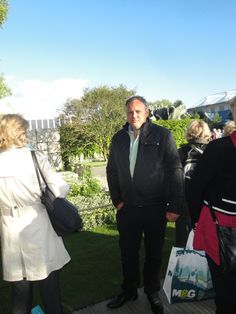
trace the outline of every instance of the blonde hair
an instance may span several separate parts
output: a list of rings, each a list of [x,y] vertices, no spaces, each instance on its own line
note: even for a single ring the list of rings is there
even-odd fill
[[[186,133],[186,138],[188,141],[195,140],[203,140],[209,142],[211,138],[211,132],[209,128],[208,124],[201,120],[194,120],[188,125]]]
[[[234,121],[230,121],[226,122],[226,123],[223,129],[223,133],[222,136],[227,136],[229,135],[236,130],[236,126]]]
[[[6,150],[14,146],[19,147],[24,147],[27,142],[27,132],[29,125],[28,121],[24,119],[21,115],[15,114],[5,114],[7,115],[2,115],[0,118],[0,149],[2,150]]]

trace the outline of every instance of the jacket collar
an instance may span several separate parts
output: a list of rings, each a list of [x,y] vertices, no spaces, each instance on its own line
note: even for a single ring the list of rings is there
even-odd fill
[[[149,133],[152,123],[151,121],[148,117],[147,120],[141,127],[140,131],[140,135],[142,135],[142,137],[147,137],[145,136]],[[127,121],[124,126],[123,124],[123,129],[128,132],[129,130],[129,124]]]

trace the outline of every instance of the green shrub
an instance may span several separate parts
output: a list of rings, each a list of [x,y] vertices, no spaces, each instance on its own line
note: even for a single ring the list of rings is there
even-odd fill
[[[68,198],[72,197],[83,196],[88,197],[102,192],[102,189],[100,185],[98,180],[92,177],[90,168],[86,167],[81,176],[79,176],[76,174],[69,172],[64,172],[63,175],[64,178],[70,186],[70,191],[68,195]]]
[[[83,220],[83,230],[90,230],[96,227],[101,226],[105,224],[109,225],[110,224],[114,224],[116,220],[116,215],[115,217],[116,212],[115,208],[111,205],[110,206],[102,208],[97,208],[97,209],[81,211],[81,215]]]
[[[154,123],[155,123],[169,129],[171,131],[176,143],[178,149],[179,147],[187,142],[185,138],[185,134],[188,124],[193,120],[190,118],[184,118],[186,119],[176,120],[162,120],[154,121]]]
[[[78,209],[83,219],[83,230],[90,230],[96,227],[106,224],[110,224],[115,222],[115,208],[112,206],[110,196],[108,192],[103,191],[98,181],[91,176],[91,172],[89,168],[86,168],[82,175],[80,176],[72,172],[64,172],[63,176],[70,186],[70,193],[68,194],[68,198]]]

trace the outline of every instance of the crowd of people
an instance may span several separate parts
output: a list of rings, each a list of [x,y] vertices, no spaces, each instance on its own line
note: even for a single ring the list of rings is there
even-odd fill
[[[232,144],[229,134],[236,134],[236,97],[230,101],[234,122],[227,123],[220,138],[215,139],[207,124],[200,120],[193,120],[187,129],[186,138],[188,143],[177,150],[175,141],[170,131],[165,128],[155,124],[149,119],[149,110],[147,101],[142,96],[133,96],[126,101],[125,106],[127,121],[123,128],[116,133],[112,139],[107,167],[107,180],[112,201],[117,211],[116,216],[119,239],[123,280],[120,293],[106,304],[111,309],[119,308],[128,301],[137,299],[140,280],[139,254],[142,237],[144,236],[145,259],[142,273],[145,293],[149,301],[153,313],[162,314],[164,309],[159,293],[161,287],[160,274],[165,233],[167,221],[176,222],[176,245],[185,246],[189,230],[196,227],[196,235],[199,239],[199,244],[206,252],[215,291],[216,314],[234,314],[236,307],[236,274],[222,272],[217,249],[217,236],[212,228],[208,228],[211,224],[210,205],[214,211],[220,224],[228,226],[236,226],[236,198],[235,194],[236,178],[236,149]],[[12,284],[11,314],[29,314],[32,306],[32,290],[34,282],[38,282],[45,314],[62,314],[59,283],[59,270],[70,261],[70,257],[64,246],[62,238],[57,235],[52,227],[45,208],[40,199],[41,194],[30,149],[27,145],[28,122],[18,114],[7,114],[0,117],[0,207],[1,217],[0,224],[3,272],[3,279]],[[38,162],[46,181],[56,197],[66,197],[70,187],[59,175],[53,171],[45,155],[36,150]]]

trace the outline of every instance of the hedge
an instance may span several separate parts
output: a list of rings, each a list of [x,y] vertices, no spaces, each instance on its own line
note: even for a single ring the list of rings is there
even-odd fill
[[[173,136],[175,139],[177,147],[178,148],[187,142],[185,138],[185,134],[188,124],[194,119],[186,118],[185,119],[177,120],[163,120],[153,121],[153,123],[157,124],[164,127],[168,129],[172,132]]]

